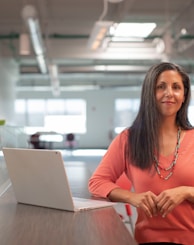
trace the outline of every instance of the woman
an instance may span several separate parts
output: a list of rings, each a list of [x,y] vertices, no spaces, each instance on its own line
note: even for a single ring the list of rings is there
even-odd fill
[[[131,127],[120,133],[112,142],[98,167],[89,181],[89,190],[94,195],[104,197],[108,197],[111,201],[126,202],[136,207],[138,215],[135,227],[135,238],[139,244],[180,244],[189,245],[193,244],[194,238],[194,130],[189,122],[187,114],[191,93],[189,77],[182,68],[175,64],[166,62],[152,66],[148,71],[143,84],[139,112]],[[134,192],[122,189],[115,183],[116,181],[124,171],[133,185]]]

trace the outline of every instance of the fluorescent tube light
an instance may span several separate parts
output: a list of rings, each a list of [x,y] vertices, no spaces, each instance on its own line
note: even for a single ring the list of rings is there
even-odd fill
[[[38,55],[43,54],[44,52],[44,48],[42,42],[42,40],[39,27],[38,21],[31,18],[30,17],[27,21],[29,28],[30,33],[32,41],[32,43],[34,50],[37,56]]]
[[[47,72],[47,66],[43,55],[41,54],[37,55],[36,54],[37,61],[39,65],[40,71],[44,74],[48,73]]]

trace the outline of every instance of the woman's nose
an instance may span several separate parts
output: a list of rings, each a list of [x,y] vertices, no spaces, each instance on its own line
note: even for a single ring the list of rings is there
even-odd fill
[[[170,86],[166,88],[166,96],[171,96],[173,91],[172,92],[172,88]]]

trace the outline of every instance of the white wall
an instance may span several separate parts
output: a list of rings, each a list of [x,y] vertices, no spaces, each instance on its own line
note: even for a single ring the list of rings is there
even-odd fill
[[[114,104],[116,98],[136,98],[140,96],[140,88],[137,90],[132,89],[114,90],[109,89],[88,91],[74,92],[62,92],[59,98],[82,98],[86,100],[87,106],[87,134],[79,136],[79,148],[107,148],[111,141],[110,136],[110,131],[113,130],[114,110]],[[51,93],[39,92],[34,93],[18,92],[17,95],[18,98],[53,98]]]
[[[140,97],[140,93],[141,87],[137,89],[131,88],[123,88],[123,90],[109,89],[105,89],[99,90],[66,92],[62,91],[59,98],[78,98],[85,99],[87,104],[87,133],[83,135],[79,135],[79,144],[80,148],[107,148],[111,141],[110,133],[113,129],[114,121],[114,107],[115,99],[120,98],[136,98]],[[52,92],[33,91],[31,92],[16,92],[16,83],[19,77],[19,73],[18,64],[14,60],[10,59],[0,59],[0,119],[5,118],[8,124],[14,124],[14,102],[16,98],[46,98],[53,98]],[[192,91],[192,99],[194,93]]]

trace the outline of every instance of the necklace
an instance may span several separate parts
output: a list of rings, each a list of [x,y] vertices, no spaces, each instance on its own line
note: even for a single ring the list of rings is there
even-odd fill
[[[156,169],[156,171],[160,178],[164,180],[168,180],[173,174],[174,168],[176,164],[178,157],[178,151],[180,147],[180,141],[181,129],[179,126],[177,136],[177,142],[174,154],[174,158],[171,164],[166,168],[162,167],[159,162],[156,156],[154,154],[154,165]],[[163,176],[161,173],[161,171],[166,172],[168,172],[167,175]]]

